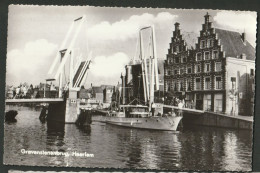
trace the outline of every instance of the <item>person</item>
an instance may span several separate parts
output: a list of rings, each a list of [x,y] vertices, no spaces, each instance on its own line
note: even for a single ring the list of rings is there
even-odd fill
[[[155,105],[152,101],[151,108],[152,112],[152,116],[154,116],[155,110]]]
[[[178,107],[178,116],[182,116],[182,111],[183,105],[183,101],[179,100]]]
[[[194,101],[192,99],[191,104],[191,108],[194,109],[195,107]]]

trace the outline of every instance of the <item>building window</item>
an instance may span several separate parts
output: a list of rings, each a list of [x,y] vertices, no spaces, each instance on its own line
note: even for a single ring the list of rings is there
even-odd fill
[[[213,47],[214,45],[214,41],[215,40],[211,39],[209,41],[209,47]]]
[[[184,69],[182,68],[180,68],[180,74],[183,74],[184,73]]]
[[[201,53],[197,53],[196,56],[197,61],[201,61],[202,60],[202,56]]]
[[[221,64],[222,66],[221,62],[216,62],[215,67],[215,71],[221,71]]]
[[[180,80],[179,85],[180,89],[179,87],[179,91],[184,91],[183,82],[183,80]]]
[[[210,64],[208,63],[209,64],[205,64],[205,72],[210,72]]]
[[[205,94],[204,97],[204,110],[207,111],[211,111],[211,94]]]
[[[174,82],[173,85],[173,90],[176,91],[177,91],[177,82]]]
[[[201,71],[201,66],[200,65],[196,65],[195,67],[196,71],[196,73],[200,73]]]
[[[171,70],[167,70],[167,75],[171,75]]]
[[[210,58],[210,53],[209,52],[205,52],[204,54],[205,58],[205,60],[209,60]]]
[[[200,90],[201,88],[201,82],[200,78],[196,78],[196,85],[195,83],[196,87],[196,90]]]
[[[214,50],[212,55],[213,57],[211,58],[216,59],[218,59],[218,55],[219,57],[218,52],[217,50]]]
[[[181,63],[186,63],[187,62],[187,58],[184,56],[182,56],[181,59]]]
[[[214,107],[215,112],[222,112],[223,99],[223,95],[221,94],[215,94]]]
[[[204,49],[206,45],[205,40],[202,40],[200,46],[201,50],[203,47]]]
[[[235,90],[236,88],[236,77],[231,77],[232,89]]]
[[[207,48],[211,47],[210,46],[211,40],[209,38],[207,41]]]
[[[191,91],[191,79],[187,79],[187,91]]]
[[[175,57],[175,63],[179,63],[179,57]]]
[[[206,90],[210,89],[210,77],[206,77],[205,80],[205,89],[208,89]]]
[[[192,73],[192,68],[190,67],[187,68],[187,72],[188,74]]]
[[[254,76],[254,74],[255,70],[254,69],[250,69],[250,76]]]
[[[176,51],[178,54],[179,50],[179,46],[176,46]]]
[[[216,77],[216,89],[222,89],[222,81],[221,77]]]
[[[174,71],[174,75],[177,75],[178,74],[178,70],[175,69]]]

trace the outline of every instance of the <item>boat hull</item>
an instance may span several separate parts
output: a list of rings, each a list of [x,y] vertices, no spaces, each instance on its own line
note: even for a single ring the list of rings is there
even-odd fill
[[[152,117],[132,118],[118,117],[102,116],[93,116],[92,119],[94,121],[106,123],[121,126],[135,128],[148,129],[159,130],[172,131],[176,131],[179,123],[182,118],[183,117],[178,116],[158,117]]]

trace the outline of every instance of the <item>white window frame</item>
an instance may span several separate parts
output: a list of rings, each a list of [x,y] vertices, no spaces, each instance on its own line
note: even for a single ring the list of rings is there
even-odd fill
[[[204,72],[210,72],[211,70],[211,64],[209,63],[205,63],[205,67]],[[209,71],[207,71],[207,65],[209,65]]]
[[[207,48],[210,48],[210,43],[211,39],[208,39],[206,45]]]
[[[192,82],[191,78],[187,79],[186,80],[186,91],[191,91],[192,89]],[[190,90],[188,90],[189,86],[189,83],[187,82],[190,82],[191,87],[190,85]]]
[[[206,41],[205,40],[201,40],[200,48],[202,49],[206,47]],[[203,43],[204,43],[204,44],[203,45]]]
[[[209,51],[205,51],[204,54],[204,60],[210,60],[210,53]],[[208,54],[208,59],[206,59],[206,53],[208,53],[209,55]]]
[[[213,50],[212,53],[212,59],[218,59],[219,57],[219,51],[217,50]],[[214,57],[214,52],[217,52],[217,57]]]
[[[179,69],[178,69],[174,69],[173,71],[174,75],[176,75],[180,74],[180,73]],[[175,74],[175,70],[178,72],[176,73]]]
[[[178,85],[178,91],[181,91],[181,83],[182,83],[183,90],[182,91],[184,91],[184,80],[182,79],[180,79]]]
[[[188,66],[190,67],[187,67],[187,74],[189,74],[193,73],[192,72],[192,67]],[[189,73],[188,70],[189,69],[191,69],[191,72]]]
[[[216,76],[215,75],[215,88],[216,90],[220,90],[223,89],[223,81],[222,76]],[[219,89],[218,87],[217,89],[217,80],[216,79],[219,77],[221,78],[220,83],[221,84]]]
[[[211,77],[205,77],[204,80],[204,89],[206,90],[210,90],[211,88]],[[209,78],[210,79],[209,84],[209,88],[206,88],[206,78]]]
[[[202,54],[203,53],[200,52],[196,53],[196,61],[200,61],[202,60],[202,55]],[[200,54],[200,58],[201,58],[200,60],[198,60],[198,54]]]
[[[201,89],[201,79],[202,78],[198,77],[196,78],[195,79],[195,90],[202,90]],[[200,85],[199,83],[199,89],[197,87],[197,83],[196,79],[200,79],[200,83],[199,81]]]
[[[215,65],[215,71],[218,72],[222,70],[221,68],[222,64],[221,62],[216,62]],[[217,70],[217,64],[220,64],[220,70]]]
[[[195,71],[196,73],[201,73],[201,64],[196,64],[195,67]],[[200,71],[198,72],[198,66],[200,66]]]

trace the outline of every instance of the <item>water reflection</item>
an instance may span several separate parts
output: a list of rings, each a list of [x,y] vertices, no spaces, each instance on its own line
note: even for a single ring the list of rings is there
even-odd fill
[[[66,124],[50,122],[44,123],[40,123],[39,118],[40,110],[18,107],[19,111],[16,124],[11,124],[5,123],[4,162],[7,164],[47,166],[97,167],[131,168],[140,169],[154,169],[187,170],[235,170],[246,171],[251,170],[252,142],[252,131],[244,131],[215,128],[201,127],[185,127],[178,133],[169,132],[134,129],[94,122],[91,126],[79,127],[73,124]],[[74,152],[72,151],[92,153],[96,156],[93,158],[72,157],[56,156],[40,156],[24,155],[19,151],[23,148],[29,150],[42,150],[51,151]]]

